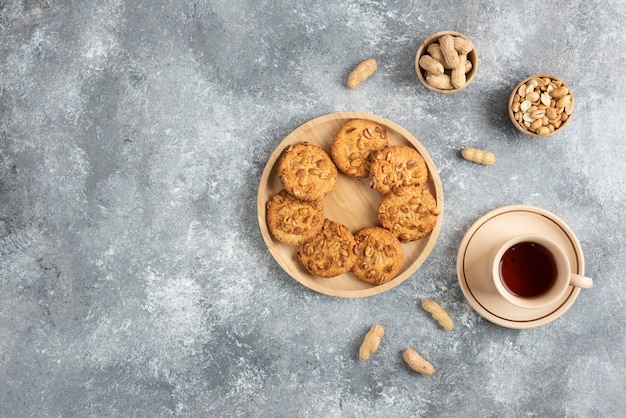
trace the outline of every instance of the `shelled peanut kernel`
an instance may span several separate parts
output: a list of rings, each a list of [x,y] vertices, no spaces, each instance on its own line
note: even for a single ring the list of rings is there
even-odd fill
[[[525,131],[531,132],[539,136],[545,136],[557,131],[572,114],[574,110],[574,100],[570,89],[559,79],[548,77],[534,77],[520,85],[514,93],[511,105],[512,116],[518,127]]]

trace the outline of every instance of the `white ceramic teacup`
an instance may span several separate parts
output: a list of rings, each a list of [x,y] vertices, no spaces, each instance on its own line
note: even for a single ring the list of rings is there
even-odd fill
[[[572,273],[569,259],[564,250],[555,242],[539,234],[522,234],[508,240],[497,248],[491,258],[491,274],[493,282],[499,294],[509,302],[519,307],[527,309],[537,309],[546,307],[558,301],[570,286],[589,288],[593,286],[593,279]]]

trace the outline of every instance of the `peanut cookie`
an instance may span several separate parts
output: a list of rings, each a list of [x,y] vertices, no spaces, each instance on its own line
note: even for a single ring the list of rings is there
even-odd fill
[[[355,240],[353,235],[346,226],[325,218],[323,226],[320,232],[310,240],[300,245],[297,257],[308,271],[315,275],[326,278],[337,276],[350,270],[356,261],[357,257],[355,250]]]
[[[387,132],[382,126],[372,121],[360,119],[353,119],[344,124],[335,134],[331,150],[331,155],[334,162],[341,171],[350,176],[357,178],[364,178],[369,175],[370,163],[370,155],[373,151],[383,149],[388,146]]]
[[[323,225],[324,217],[324,210],[321,201],[313,201],[309,202],[298,199],[290,195],[283,189],[270,200],[266,203],[267,223],[270,232],[275,239],[280,242],[291,245],[298,245],[310,239],[320,231]]]
[[[370,176],[370,186],[385,195],[394,188],[402,186],[414,185],[421,186],[426,183],[428,176],[428,170],[424,159],[419,152],[409,146],[400,145],[390,146],[382,150],[373,152],[371,157]]]
[[[429,234],[433,229],[436,223],[439,212],[436,201],[432,194],[427,190],[417,186],[404,186],[395,189],[384,197],[378,208],[377,214],[378,218],[382,225],[393,233],[401,242],[407,242],[419,239]]]
[[[281,183],[285,190],[293,196],[302,200],[309,201],[314,201],[319,200],[328,194],[334,189],[337,179],[338,174],[337,169],[329,155],[321,148],[307,142],[303,142],[298,144],[288,146],[284,151],[278,163],[278,173]]]
[[[366,227],[354,234],[356,242],[356,250],[358,257],[352,272],[361,280],[374,285],[381,285],[395,278],[401,269],[403,258],[403,254],[402,245],[395,235],[385,228],[377,227]]]

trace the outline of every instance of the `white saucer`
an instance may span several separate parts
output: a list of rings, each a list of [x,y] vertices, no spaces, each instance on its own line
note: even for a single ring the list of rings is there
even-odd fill
[[[570,259],[572,272],[584,276],[584,260],[580,244],[573,232],[561,219],[546,210],[526,205],[513,205],[499,208],[488,213],[476,221],[469,229],[462,240],[457,257],[457,273],[461,289],[468,302],[481,316],[498,325],[509,328],[524,329],[542,326],[555,320],[561,316],[572,306],[580,292],[580,288],[570,287],[559,301],[545,308],[533,310],[525,309],[513,305],[498,295],[494,285],[490,278],[489,254],[493,252],[495,247],[515,235],[532,232],[541,232],[559,243]]]

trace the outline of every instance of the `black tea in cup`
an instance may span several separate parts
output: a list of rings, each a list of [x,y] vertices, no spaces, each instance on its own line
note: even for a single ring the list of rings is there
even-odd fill
[[[512,246],[505,251],[500,261],[500,277],[504,285],[512,294],[522,297],[534,297],[542,294],[546,292],[555,284],[557,276],[557,269],[555,260],[551,253],[545,248],[537,243],[529,242],[521,242]]]

